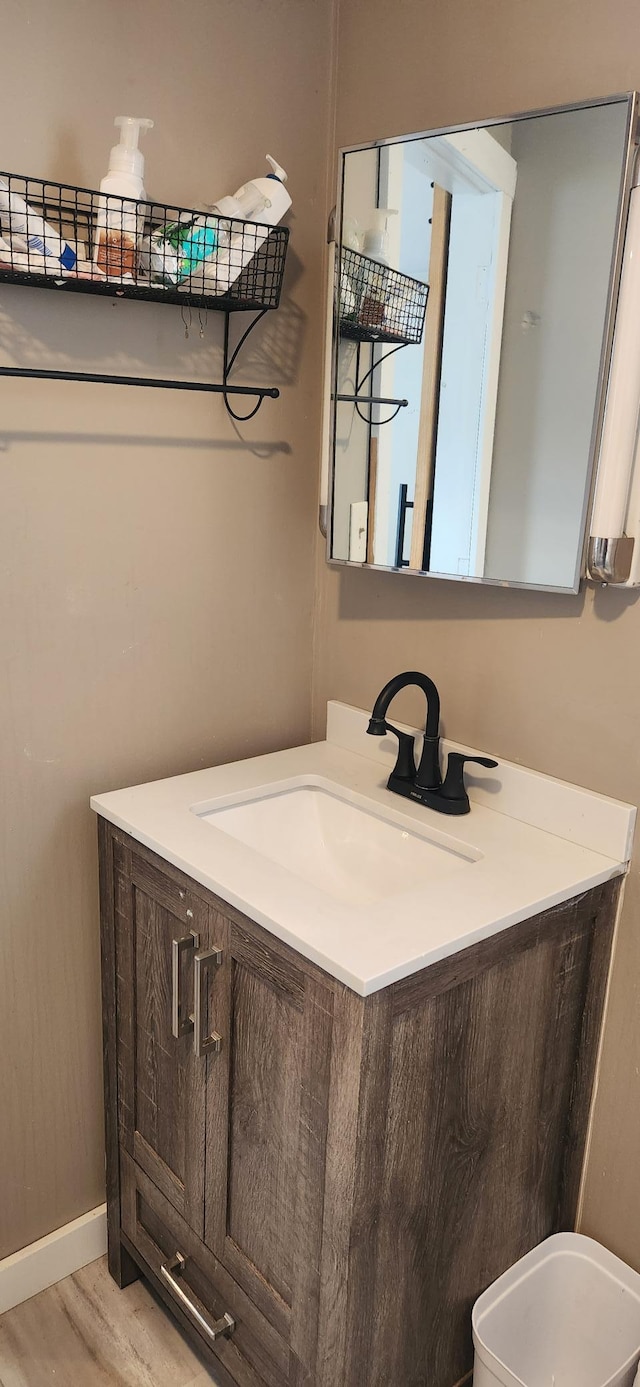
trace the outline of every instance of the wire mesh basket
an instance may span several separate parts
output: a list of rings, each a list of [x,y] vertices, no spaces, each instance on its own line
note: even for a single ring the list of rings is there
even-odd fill
[[[416,344],[422,340],[429,288],[427,284],[401,273],[346,247],[342,247],[339,256],[338,283],[339,323],[341,336],[358,341]]]
[[[280,299],[289,233],[287,228],[239,220],[153,202],[138,202],[85,189],[18,175],[0,172],[0,282],[17,283],[234,311],[278,308]]]

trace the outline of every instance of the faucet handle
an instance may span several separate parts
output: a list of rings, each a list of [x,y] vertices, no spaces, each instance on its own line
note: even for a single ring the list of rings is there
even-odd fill
[[[396,727],[385,719],[371,717],[367,729],[368,735],[383,736],[389,731],[398,738],[398,754],[396,764],[390,778],[408,782],[412,785],[415,781],[416,770],[415,763],[415,744],[413,735],[407,733]]]
[[[390,723],[386,723],[386,729],[394,734],[398,739],[398,754],[395,767],[392,775],[396,778],[414,784],[416,775],[415,756],[415,743],[413,735],[402,731]]]
[[[470,806],[464,780],[464,767],[466,763],[478,764],[486,768],[495,768],[499,765],[496,760],[486,757],[479,757],[457,752],[450,752],[448,758],[447,769],[444,781],[438,793],[440,798],[458,803],[460,807],[454,812],[463,813],[469,812]]]

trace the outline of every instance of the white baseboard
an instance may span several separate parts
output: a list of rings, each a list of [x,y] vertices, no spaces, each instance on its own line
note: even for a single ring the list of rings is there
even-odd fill
[[[0,1315],[105,1254],[107,1245],[106,1218],[106,1205],[103,1204],[44,1237],[0,1261]]]

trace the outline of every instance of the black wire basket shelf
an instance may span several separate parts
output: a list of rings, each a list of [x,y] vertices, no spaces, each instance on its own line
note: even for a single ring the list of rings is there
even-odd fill
[[[286,227],[251,222],[154,202],[137,202],[91,190],[9,173],[0,173],[0,282],[226,311],[263,311],[279,307],[289,234]]]
[[[346,247],[342,247],[338,259],[339,330],[341,337],[360,342],[387,343],[400,345],[419,344],[423,335],[429,288],[427,284],[404,274]]]

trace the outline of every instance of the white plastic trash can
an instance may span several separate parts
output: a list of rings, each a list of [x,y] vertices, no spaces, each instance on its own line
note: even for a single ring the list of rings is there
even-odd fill
[[[472,1318],[475,1358],[473,1387],[633,1387],[640,1351],[640,1275],[592,1239],[576,1234],[560,1234],[550,1237],[514,1265],[480,1296],[474,1307]]]

